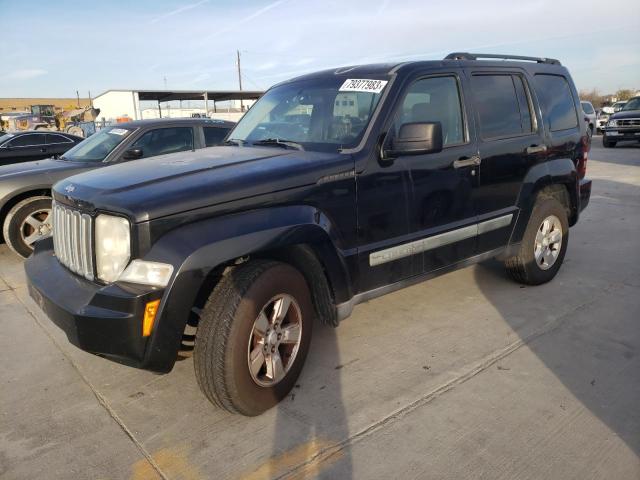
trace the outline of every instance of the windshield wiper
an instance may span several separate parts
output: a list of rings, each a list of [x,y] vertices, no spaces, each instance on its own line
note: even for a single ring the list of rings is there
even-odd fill
[[[280,139],[276,138],[268,138],[253,142],[252,145],[264,145],[268,146],[271,145],[280,146],[283,148],[293,148],[299,150],[304,150],[303,146],[299,143],[293,141]]]
[[[248,143],[247,142],[246,140],[238,139],[229,139],[223,142],[226,145],[235,145],[240,146]]]

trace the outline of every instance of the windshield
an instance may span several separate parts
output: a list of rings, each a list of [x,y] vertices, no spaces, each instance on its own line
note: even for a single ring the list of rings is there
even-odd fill
[[[9,133],[10,134],[4,134],[0,135],[0,145],[4,144],[3,143],[11,138],[13,138],[14,135]]]
[[[640,97],[635,97],[637,98],[633,98],[626,103],[622,109],[623,111],[632,110],[640,110]]]
[[[290,82],[273,88],[257,101],[241,120],[228,137],[230,142],[241,144],[258,144],[279,146],[296,145],[306,150],[325,151],[329,152],[356,146],[361,139],[387,83],[387,77],[360,79],[349,79],[343,76],[330,76]]]
[[[61,158],[65,160],[80,162],[102,162],[125,138],[131,134],[133,130],[129,128],[112,127],[108,127],[92,135],[77,145],[66,152]]]

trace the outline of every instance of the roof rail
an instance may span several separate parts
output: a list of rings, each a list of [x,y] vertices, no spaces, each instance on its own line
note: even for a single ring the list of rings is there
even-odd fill
[[[558,65],[561,65],[560,61],[552,58],[534,57],[513,55],[493,54],[470,53],[464,52],[457,52],[449,54],[445,58],[445,60],[467,60],[490,59],[515,60],[524,61],[531,61],[539,63]]]

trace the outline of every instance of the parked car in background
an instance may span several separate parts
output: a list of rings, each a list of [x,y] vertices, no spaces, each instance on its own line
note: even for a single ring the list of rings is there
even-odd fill
[[[587,124],[587,128],[589,129],[591,136],[595,133],[597,122],[597,115],[593,106],[590,102],[586,101],[580,101],[582,109],[585,116],[585,120]]]
[[[608,106],[602,108],[603,112],[604,112],[610,115],[617,112],[621,110],[627,102],[628,101],[618,101],[609,106]]]
[[[490,257],[504,261],[508,272],[518,282],[535,286],[552,280],[559,270],[568,246],[569,228],[577,222],[590,197],[591,181],[585,177],[589,143],[577,92],[567,69],[554,59],[454,53],[442,60],[354,66],[309,74],[274,86],[244,115],[227,139],[228,146],[119,165],[102,172],[88,172],[60,181],[53,187],[55,229],[53,237],[40,241],[25,266],[31,296],[78,347],[133,366],[166,373],[174,367],[187,324],[196,328],[193,361],[199,386],[211,402],[231,412],[257,416],[286,397],[294,386],[308,354],[315,319],[334,326],[350,315],[356,304]]]
[[[234,124],[225,120],[195,119],[165,119],[134,121],[105,128],[66,151],[59,159],[52,158],[28,163],[0,166],[0,222],[3,239],[14,252],[26,258],[32,251],[32,246],[35,241],[51,234],[51,187],[55,182],[77,173],[110,166],[119,163],[176,152],[199,149],[220,144]],[[64,135],[60,133],[45,132],[41,134],[43,139],[50,135]]]
[[[640,95],[629,100],[620,111],[610,116],[603,133],[603,146],[607,148],[615,147],[618,142],[630,140],[640,141]]]
[[[66,133],[56,132],[34,131],[24,131],[20,132],[6,133],[0,136],[0,166],[16,163],[32,161],[50,157],[55,158],[61,155],[85,139],[83,138]]]
[[[603,109],[601,109],[597,111],[597,115],[596,132],[598,133],[602,133],[609,119],[610,115],[603,111]]]

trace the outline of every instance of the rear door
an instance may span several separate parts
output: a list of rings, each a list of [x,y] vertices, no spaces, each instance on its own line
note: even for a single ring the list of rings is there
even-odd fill
[[[539,120],[536,116],[528,78],[524,72],[516,70],[512,71],[502,69],[494,71],[468,69],[467,73],[469,78],[478,134],[478,149],[481,162],[476,204],[478,216],[478,252],[482,253],[499,248],[507,244],[518,214],[517,201],[527,172],[538,163],[544,162],[547,157],[547,148]]]

